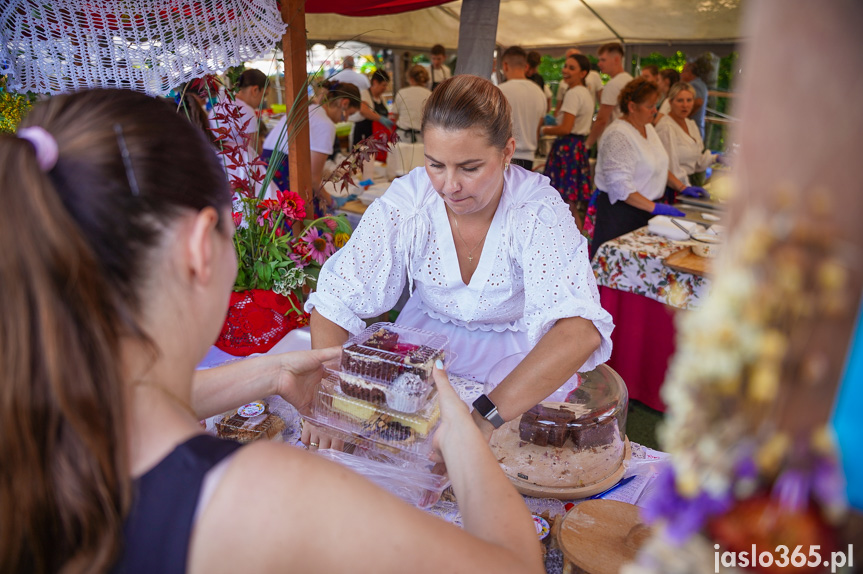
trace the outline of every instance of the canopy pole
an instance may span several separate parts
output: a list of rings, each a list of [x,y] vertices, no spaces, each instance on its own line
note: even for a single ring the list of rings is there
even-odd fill
[[[287,30],[282,40],[285,72],[284,76],[285,98],[289,114],[293,103],[297,114],[305,114],[308,107],[306,62],[306,33],[304,0],[283,0],[281,4],[281,12],[283,20],[287,25]],[[308,122],[305,116],[293,120],[289,115],[288,128],[294,132],[288,133],[289,147],[288,155],[290,186],[291,190],[299,193],[305,202],[307,217],[314,218],[314,210],[312,201],[313,189],[311,178],[311,158]]]
[[[588,4],[586,0],[580,0],[583,5],[598,19],[607,27],[622,44],[626,43],[623,37],[618,34],[617,31],[612,28],[608,22],[604,19]]]
[[[471,74],[490,79],[492,71],[498,21],[500,0],[463,0],[459,29],[458,56],[456,74]]]

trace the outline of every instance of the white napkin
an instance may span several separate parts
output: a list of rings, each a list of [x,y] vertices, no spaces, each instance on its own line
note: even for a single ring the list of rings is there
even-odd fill
[[[662,215],[658,215],[650,219],[648,223],[648,228],[651,233],[663,236],[676,241],[682,241],[690,238],[686,234],[672,222],[670,217]],[[705,231],[705,228],[695,222],[686,220],[685,218],[673,218],[692,233],[697,233]]]

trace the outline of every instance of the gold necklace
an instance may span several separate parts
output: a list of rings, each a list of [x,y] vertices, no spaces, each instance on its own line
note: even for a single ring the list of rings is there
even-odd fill
[[[462,242],[468,250],[468,254],[469,264],[472,264],[473,259],[472,255],[473,251],[477,249],[484,241],[488,233],[489,229],[487,229],[485,233],[479,242],[472,248],[467,244],[460,231],[458,220],[455,213],[453,213],[453,219],[455,223],[457,233]]]

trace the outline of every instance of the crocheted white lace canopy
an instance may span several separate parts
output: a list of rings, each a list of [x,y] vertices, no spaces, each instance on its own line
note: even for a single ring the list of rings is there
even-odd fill
[[[158,95],[167,93],[174,86],[209,73],[217,73],[268,52],[283,35],[286,28],[274,0],[13,0],[0,2],[0,74],[8,74],[11,90],[53,94],[92,87],[121,87]]]

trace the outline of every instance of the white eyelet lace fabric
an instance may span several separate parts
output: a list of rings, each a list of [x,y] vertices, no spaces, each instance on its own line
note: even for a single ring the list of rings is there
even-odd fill
[[[492,222],[476,270],[468,286],[464,284],[459,271],[453,237],[442,199],[434,191],[423,167],[395,181],[384,196],[371,204],[348,244],[327,261],[320,274],[318,286],[306,305],[354,334],[365,328],[362,319],[375,316],[393,308],[409,277],[413,299],[419,298],[419,307],[427,316],[471,330],[525,332],[532,347],[561,317],[582,317],[593,322],[602,336],[602,344],[582,369],[591,369],[608,359],[611,349],[610,335],[613,325],[610,315],[600,306],[596,282],[587,257],[587,242],[576,228],[569,210],[544,176],[513,168],[508,171],[500,204]]]
[[[626,199],[630,194],[637,192],[651,200],[657,199],[663,195],[667,181],[668,167],[668,157],[660,139],[652,125],[645,126],[647,138],[643,137],[631,124],[621,119],[614,122],[604,131],[599,142],[595,181],[597,188],[608,194],[609,200],[612,204]]]
[[[180,2],[176,0],[142,0],[128,1],[106,0],[19,0],[14,2],[3,2],[0,11],[0,73],[10,76],[11,90],[55,94],[87,88],[108,87],[131,89],[161,96],[182,83],[207,74],[222,72],[229,67],[267,54],[287,30],[276,4],[270,0],[203,0],[196,2]]]

